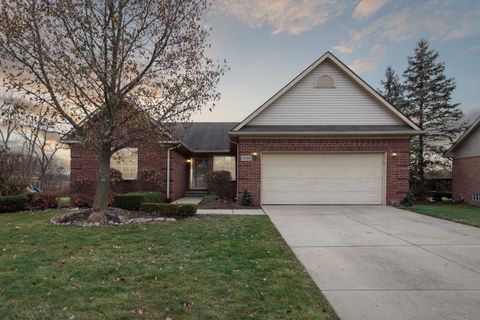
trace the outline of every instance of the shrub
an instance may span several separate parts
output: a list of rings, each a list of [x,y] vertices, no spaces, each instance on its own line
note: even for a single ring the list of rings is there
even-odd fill
[[[159,172],[157,170],[151,169],[144,169],[139,171],[138,176],[137,182],[138,186],[141,190],[148,191],[152,191],[159,190],[164,180],[164,176]]]
[[[205,195],[202,199],[202,200],[204,203],[208,203],[216,201],[219,199],[219,196],[215,194],[207,194],[209,195]]]
[[[113,206],[116,207],[128,210],[138,211],[140,208],[142,203],[161,203],[163,199],[162,193],[158,192],[130,192],[132,193],[119,194],[115,195],[113,199]]]
[[[253,202],[251,193],[247,190],[245,190],[242,195],[241,200],[241,204],[244,206],[251,206]]]
[[[152,213],[157,213],[162,216],[169,217],[189,217],[194,216],[197,211],[197,206],[193,204],[175,204],[153,203],[143,203],[141,206],[141,211]]]
[[[25,210],[27,205],[28,199],[28,197],[24,195],[17,195],[15,196],[6,196],[0,197],[0,213],[9,212],[15,212]]]
[[[42,192],[44,193],[35,193],[31,195],[27,205],[28,210],[43,210],[57,207],[57,195],[54,193],[46,192]]]
[[[110,168],[110,186],[112,190],[115,190],[115,187],[123,180],[122,178],[122,174],[119,170],[112,168]]]
[[[88,208],[92,206],[93,202],[93,198],[84,194],[72,194],[73,204],[72,202],[73,207],[84,208]]]
[[[413,205],[415,202],[415,198],[413,192],[410,190],[409,190],[406,195],[405,197],[401,202],[401,204],[408,207],[413,206]]]
[[[231,176],[230,172],[226,171],[214,171],[206,176],[207,190],[208,188],[209,193],[216,194],[220,199],[233,200],[235,197],[236,189],[235,191],[235,186],[231,181]]]

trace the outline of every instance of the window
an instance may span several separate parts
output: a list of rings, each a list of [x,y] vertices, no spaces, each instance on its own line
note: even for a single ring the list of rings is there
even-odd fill
[[[316,88],[335,88],[335,82],[333,78],[331,76],[327,75],[322,75],[316,79],[314,86]]]
[[[480,203],[480,193],[473,193],[472,196],[472,201],[479,201]]]
[[[232,180],[236,180],[236,164],[235,157],[233,156],[214,156],[213,163],[213,171],[230,171]]]
[[[110,160],[110,167],[117,170],[121,172],[122,176],[122,179],[127,180],[136,180],[138,171],[138,150],[135,148],[125,148],[118,151],[113,154]]]

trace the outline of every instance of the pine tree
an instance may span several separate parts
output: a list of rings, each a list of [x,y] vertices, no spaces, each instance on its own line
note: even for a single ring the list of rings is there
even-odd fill
[[[394,106],[401,111],[405,106],[405,100],[403,92],[403,87],[401,83],[398,75],[392,67],[388,66],[385,72],[385,79],[380,81],[383,88],[379,90],[383,97]]]
[[[437,61],[439,56],[438,52],[429,48],[429,43],[422,39],[418,43],[414,50],[414,55],[408,58],[408,66],[403,75],[405,80],[404,85],[406,104],[402,110],[405,115],[427,133],[412,138],[412,157],[411,180],[414,191],[417,197],[424,197],[424,181],[426,169],[432,169],[440,165],[444,165],[446,160],[443,155],[449,145],[466,128],[466,123],[462,123],[463,113],[458,104],[452,102],[451,96],[456,86],[454,78],[447,78],[444,73],[446,64]]]

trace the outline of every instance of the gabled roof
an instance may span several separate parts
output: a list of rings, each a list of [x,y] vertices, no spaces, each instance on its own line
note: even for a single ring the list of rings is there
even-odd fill
[[[480,128],[480,115],[472,124],[456,141],[449,149],[445,154],[445,156],[449,157],[453,157],[454,155],[454,151],[464,143],[467,139],[469,137],[478,129]]]
[[[401,132],[394,130],[399,134],[417,134],[422,132],[418,126],[411,121],[397,109],[387,101],[376,91],[331,53],[331,52],[327,52],[286,85],[273,96],[257,109],[253,112],[233,129],[230,134],[234,135],[241,134],[241,131],[245,132],[245,126],[250,122],[258,115],[267,108],[305,77],[323,62],[327,59],[332,62],[343,71],[355,82],[366,91],[370,94],[383,106],[398,117],[406,126],[406,130]],[[319,134],[323,132],[315,132]]]

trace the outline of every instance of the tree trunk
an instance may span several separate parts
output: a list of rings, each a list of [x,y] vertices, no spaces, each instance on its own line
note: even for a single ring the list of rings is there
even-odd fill
[[[104,210],[107,206],[107,199],[109,191],[110,177],[110,167],[111,147],[111,143],[104,143],[101,149],[100,155],[100,159],[98,176],[95,197],[93,205],[93,208],[97,210]]]
[[[425,198],[424,181],[425,177],[425,173],[424,152],[424,143],[423,138],[421,135],[419,138],[419,151],[418,158],[417,175],[418,179],[417,183],[416,192],[417,197],[422,200]]]

